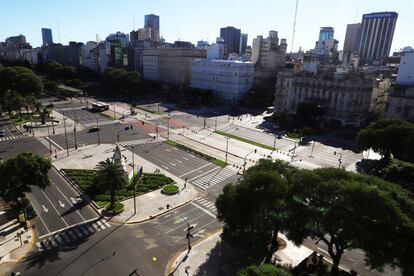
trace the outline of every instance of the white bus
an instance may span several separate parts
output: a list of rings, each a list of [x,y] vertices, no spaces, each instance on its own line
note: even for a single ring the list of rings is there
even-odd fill
[[[94,102],[96,103],[92,103],[92,110],[100,112],[104,111],[109,110],[109,104],[108,104],[101,102]]]

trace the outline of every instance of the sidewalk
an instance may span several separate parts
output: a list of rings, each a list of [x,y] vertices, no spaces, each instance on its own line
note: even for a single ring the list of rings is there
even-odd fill
[[[226,266],[221,258],[222,253],[220,242],[221,244],[221,231],[214,234],[193,246],[190,252],[184,251],[177,256],[170,262],[167,273],[174,271],[173,275],[176,276],[201,275],[222,275],[223,269],[221,266],[225,267]],[[303,246],[296,246],[283,235],[279,233],[279,238],[282,238],[286,243],[286,247],[275,252],[273,258],[276,258],[276,263],[294,267],[300,263],[304,259],[310,255],[313,251]],[[228,252],[226,255],[230,255]]]
[[[0,249],[0,275],[6,275],[15,265],[15,263],[22,259],[31,249],[34,243],[35,236],[33,231],[29,224],[27,231],[18,223],[16,219],[5,224],[0,226],[1,230]]]
[[[132,198],[123,201],[125,209],[122,213],[116,216],[112,217],[111,222],[124,223],[136,223],[144,221],[164,213],[187,203],[198,196],[198,192],[192,185],[187,183],[186,188],[183,180],[160,168],[136,154],[134,154],[134,162],[138,169],[141,165],[144,173],[153,173],[158,169],[160,173],[165,175],[175,181],[181,192],[174,195],[166,195],[161,193],[161,189],[156,190],[136,197],[136,203],[137,211],[134,215],[134,199]],[[97,164],[102,161],[113,156],[114,144],[102,144],[100,145],[91,145],[79,148],[71,152],[70,156],[66,157],[66,151],[60,152],[58,159],[53,162],[54,165],[58,170],[67,168],[74,169],[95,169]],[[126,160],[127,166],[132,166],[132,152],[127,149],[120,147],[122,155]],[[167,204],[171,207],[167,210]]]

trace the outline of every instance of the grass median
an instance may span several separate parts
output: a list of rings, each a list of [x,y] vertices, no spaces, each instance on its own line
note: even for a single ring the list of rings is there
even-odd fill
[[[226,132],[220,131],[215,131],[215,133],[223,136],[231,138],[237,140],[256,146],[269,150],[276,150],[276,148],[274,148],[271,146],[270,146],[253,141],[242,137],[231,134]]]
[[[173,146],[188,152],[203,158],[221,167],[225,167],[227,164],[223,161],[219,159],[217,159],[211,156],[198,151],[179,143],[172,140],[166,140],[165,143],[169,145]]]
[[[104,207],[109,203],[110,199],[110,193],[100,191],[93,185],[93,181],[96,175],[96,170],[69,169],[64,169],[65,174],[71,179],[93,200],[100,208]],[[144,173],[142,178],[139,183],[136,187],[136,194],[138,195],[150,192],[161,188],[166,185],[172,184],[176,183],[172,179],[162,174]],[[115,192],[116,201],[120,201],[127,198],[134,196],[134,188],[131,184],[127,184],[124,188]]]

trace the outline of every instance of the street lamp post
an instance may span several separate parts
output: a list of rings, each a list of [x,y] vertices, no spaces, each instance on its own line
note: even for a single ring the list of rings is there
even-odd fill
[[[247,161],[247,157],[254,152],[255,153],[257,153],[257,149],[254,149],[254,150],[247,154],[244,159],[243,168],[243,174],[245,171],[245,169]]]
[[[77,141],[76,126],[76,122],[74,125],[74,137],[75,141],[74,139],[75,144],[75,148],[76,150],[78,146],[77,145]]]
[[[297,145],[295,141],[293,149],[289,150],[292,151],[293,151],[291,157],[291,162],[292,162],[295,156],[295,153]]]
[[[275,150],[276,142],[277,137],[275,134],[274,139],[273,148],[272,152],[276,151]]]
[[[66,119],[65,117],[63,118],[64,126],[65,140],[67,152],[67,156],[69,156],[68,141],[67,135],[66,124]]]
[[[52,155],[51,141],[50,134],[50,130],[48,125],[47,130],[48,128],[48,133],[49,147],[50,155]]]
[[[337,156],[335,155],[339,155],[338,162],[338,168],[341,168],[342,160],[342,154],[338,152],[334,151],[334,155]]]
[[[52,133],[55,134],[54,121],[52,118]]]
[[[315,141],[313,141],[313,143],[310,155],[309,156],[309,157],[313,157],[313,153],[315,144]]]
[[[226,149],[225,158],[225,162],[227,165],[228,153],[228,146],[230,137],[225,137],[226,139]]]
[[[100,131],[98,123],[98,118],[96,122],[97,122],[97,127],[96,125],[97,131],[98,146],[99,144],[100,146]]]
[[[132,145],[132,158],[133,166],[132,170],[133,172],[133,177],[135,177],[135,169],[134,154],[134,145]],[[134,183],[134,214],[136,214],[136,183]]]

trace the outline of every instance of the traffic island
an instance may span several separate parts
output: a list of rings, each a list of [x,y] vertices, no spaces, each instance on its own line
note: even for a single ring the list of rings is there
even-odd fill
[[[171,184],[169,185],[165,185],[161,190],[162,193],[165,194],[169,195],[173,195],[179,192],[179,187],[177,185]]]

